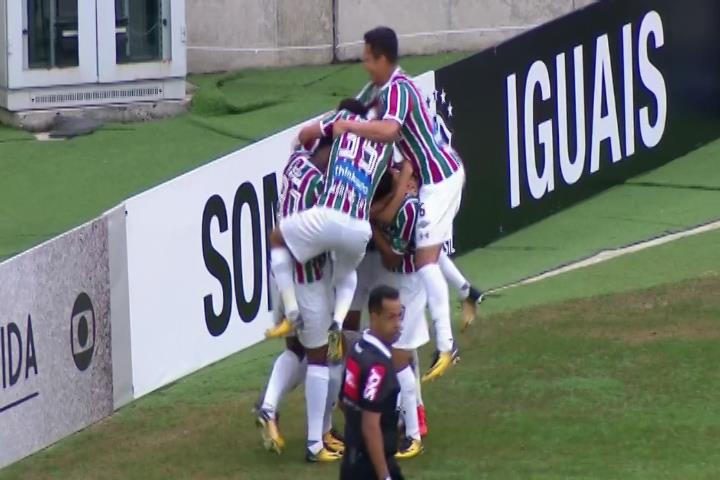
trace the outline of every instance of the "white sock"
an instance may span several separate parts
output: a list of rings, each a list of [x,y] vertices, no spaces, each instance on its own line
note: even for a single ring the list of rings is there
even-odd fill
[[[438,262],[443,275],[447,281],[448,284],[458,291],[460,299],[463,300],[469,296],[470,284],[457,267],[451,258],[442,250],[440,253]]]
[[[413,367],[416,379],[416,395],[418,407],[424,405],[424,403],[422,398],[421,383],[420,379],[422,375],[421,372],[419,357],[417,350],[413,350]]]
[[[310,364],[307,368],[307,373],[305,383],[305,388],[308,434],[308,447],[312,453],[317,453],[323,446],[322,440],[324,413],[328,395],[329,369],[327,365],[316,365]]]
[[[357,275],[356,270],[352,270],[341,277],[336,277],[335,282],[335,308],[333,318],[339,328],[341,328],[345,318],[350,309],[357,284]]]
[[[282,299],[286,314],[289,320],[294,322],[297,318],[299,311],[294,290],[294,278],[293,274],[294,260],[289,250],[284,247],[275,247],[271,249],[271,269],[276,283]]]
[[[406,436],[416,439],[420,439],[419,424],[417,410],[416,385],[416,377],[412,368],[409,365],[397,373],[401,391],[401,407],[404,414]]]
[[[298,387],[302,383],[303,383],[306,377],[307,373],[307,358],[308,357],[304,356],[301,362],[292,379],[291,387],[289,391],[293,390]]]
[[[449,297],[447,284],[438,263],[423,266],[418,272],[424,284],[427,294],[427,302],[434,325],[437,347],[440,352],[446,352],[452,350],[453,338],[450,316],[450,312]]]
[[[332,416],[333,410],[337,402],[341,386],[343,367],[342,363],[329,365],[329,376],[328,391],[323,424],[323,433],[329,432],[332,428]]]
[[[288,350],[284,350],[275,360],[267,385],[262,404],[262,408],[271,412],[274,417],[284,396],[295,387],[295,379],[299,372],[303,370],[303,365],[295,354]]]

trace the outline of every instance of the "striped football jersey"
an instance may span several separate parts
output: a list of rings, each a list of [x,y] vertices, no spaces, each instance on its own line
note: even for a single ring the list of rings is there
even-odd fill
[[[393,156],[393,145],[372,141],[348,132],[335,139],[331,150],[325,188],[318,201],[318,205],[334,209],[361,220],[368,220],[371,202],[379,181]],[[335,122],[341,119],[365,121],[362,117],[343,110],[327,114],[320,123],[324,136],[332,135],[333,126]]]
[[[395,217],[387,232],[390,239],[390,244],[393,252],[399,255],[403,255],[403,260],[401,264],[392,271],[408,274],[416,272],[414,259],[415,251],[415,226],[420,213],[422,206],[417,195],[408,195],[405,199],[401,207]]]
[[[278,213],[280,219],[315,206],[320,195],[324,188],[324,178],[322,172],[310,162],[310,153],[305,150],[299,149],[292,153],[288,162],[283,172],[281,192]],[[303,264],[296,262],[295,269],[295,281],[300,284],[312,283],[321,279],[326,261],[326,254],[322,254]]]
[[[438,183],[450,176],[460,168],[461,160],[454,150],[445,142],[440,142],[435,133],[435,124],[423,99],[423,95],[417,86],[399,67],[387,84],[373,91],[380,107],[379,118],[395,120],[401,125],[400,138],[396,144],[403,156],[411,162],[424,185]],[[366,86],[357,97],[368,103],[366,99],[372,97],[373,88]]]

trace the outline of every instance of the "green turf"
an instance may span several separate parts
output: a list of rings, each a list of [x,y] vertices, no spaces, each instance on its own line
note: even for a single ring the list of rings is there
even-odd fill
[[[90,136],[55,142],[23,141],[0,144],[0,245],[0,258],[12,255],[94,217],[128,197],[207,161],[223,151],[229,151],[243,145],[243,142],[198,129],[186,117],[143,124],[109,125]]]
[[[662,245],[644,250],[593,266],[580,269],[570,274],[563,274],[534,283],[502,291],[488,296],[489,302],[482,307],[483,313],[490,314],[514,310],[550,302],[585,297],[591,295],[607,294],[655,286],[698,277],[720,276],[720,229],[705,233],[684,238]],[[468,272],[479,272],[477,266],[482,263],[482,252],[476,252],[461,258],[459,262]],[[474,273],[470,276],[481,276]]]
[[[493,243],[479,253],[468,267],[470,275],[475,282],[486,288],[497,287],[584,257],[602,250],[618,247],[720,218],[720,169],[716,160],[720,154],[720,140],[706,146],[655,170],[631,179],[624,184],[610,189],[585,201]],[[465,204],[462,208],[478,208]]]
[[[251,141],[259,139],[334,108],[342,98],[356,95],[368,79],[360,63],[298,67],[291,69],[251,70],[189,78],[201,88],[193,102],[194,118],[198,123],[235,137]],[[461,59],[468,54],[460,52],[431,56],[409,57],[402,60],[403,68],[411,74],[415,75]]]
[[[720,378],[717,374],[720,303],[720,254],[717,248],[720,232],[711,232],[632,254],[535,284],[509,289],[501,298],[490,298],[477,325],[460,338],[464,361],[449,376],[425,388],[431,431],[424,456],[403,464],[409,478],[436,479],[708,479],[715,478],[720,456],[716,447],[720,434],[720,418],[716,406]],[[216,479],[337,479],[336,466],[307,466],[302,460],[304,427],[302,392],[293,392],[283,407],[282,427],[288,440],[288,452],[278,458],[263,451],[249,413],[280,343],[266,342],[233,356],[125,407],[116,415],[0,472],[0,479],[189,478]],[[472,252],[461,260],[469,266],[481,252]],[[583,297],[557,304],[547,301]],[[652,290],[631,290],[652,285]]]
[[[690,282],[609,298],[577,300],[588,296],[648,287],[703,276],[710,282],[719,275],[718,233],[708,233],[531,285],[515,288],[489,299],[479,326],[463,341],[465,369],[426,394],[431,404],[458,400],[454,408],[431,409],[431,421],[442,413],[443,423],[435,421],[427,455],[407,467],[413,478],[714,478],[712,466],[719,462],[713,449],[718,431],[714,404],[705,401],[717,388],[717,376],[707,369],[718,362],[715,350],[699,338],[673,337],[673,326],[703,319],[705,298],[716,298],[717,283]],[[0,128],[0,258],[11,255],[101,213],[125,197],[328,108],[340,97],[353,92],[364,82],[358,64],[297,69],[264,70],[192,78],[200,89],[192,113],[179,118],[145,124],[109,125],[93,135],[64,142],[39,143],[23,132]],[[112,418],[0,473],[0,478],[160,478],[293,478],[335,478],[334,467],[314,469],[300,464],[303,422],[296,414],[303,398],[296,393],[284,422],[294,454],[277,459],[261,453],[246,416],[278,344],[264,344],[237,355],[127,407]],[[590,254],[718,217],[720,171],[715,164],[720,142],[715,143],[461,258],[459,262],[473,280],[484,287],[498,286]],[[624,338],[625,321],[647,318],[661,327],[657,343]],[[599,324],[607,318],[618,320],[592,338],[578,338],[589,320]],[[417,59],[417,73],[453,58]],[[706,292],[680,305],[671,304],[678,292]],[[636,298],[646,299],[647,310],[622,310]],[[551,300],[569,300],[574,302],[537,308]],[[535,318],[550,318],[540,326],[532,323]]]
[[[128,197],[272,133],[281,130],[335,105],[339,97],[332,95],[351,95],[357,92],[367,77],[359,64],[328,66],[255,70],[219,75],[192,76],[190,80],[199,86],[192,112],[177,118],[146,123],[109,124],[94,134],[65,141],[41,142],[28,133],[4,127],[0,130],[0,261],[93,218]],[[463,52],[422,57],[409,57],[403,61],[410,72],[415,73],[438,67],[464,57]]]

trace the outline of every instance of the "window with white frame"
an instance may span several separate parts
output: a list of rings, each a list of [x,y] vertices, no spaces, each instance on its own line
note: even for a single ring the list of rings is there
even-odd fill
[[[169,58],[170,44],[170,0],[115,0],[116,46],[116,64],[158,61]]]
[[[78,0],[26,0],[25,23],[23,33],[26,37],[27,45],[27,64],[30,69],[42,69],[62,67],[77,67],[79,62]]]

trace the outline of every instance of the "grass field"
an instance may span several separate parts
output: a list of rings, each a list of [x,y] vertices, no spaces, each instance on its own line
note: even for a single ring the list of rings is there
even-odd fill
[[[720,376],[717,372],[720,305],[720,232],[710,232],[490,296],[476,328],[460,339],[464,362],[451,375],[426,389],[431,431],[425,456],[405,464],[410,479],[639,479],[718,478],[720,421],[716,404]],[[64,142],[40,143],[22,132],[0,128],[0,260],[93,217],[132,194],[327,109],[359,88],[365,78],[358,64],[240,72],[190,78],[199,88],[191,113],[175,119],[142,124],[108,125],[93,135]],[[261,450],[249,413],[280,344],[262,343],[126,406],[112,417],[0,472],[0,479],[163,479],[167,478],[282,479],[336,479],[336,466],[306,466],[302,461],[304,423],[302,392],[294,392],[285,405],[282,426],[290,442],[287,454],[277,458]],[[485,288],[497,287],[594,253],[720,218],[720,171],[717,167],[718,141],[660,168],[644,174],[457,260],[471,279]],[[459,54],[412,58],[402,63],[414,74],[460,58]]]
[[[145,123],[108,124],[92,135],[59,142],[40,142],[28,133],[0,126],[0,260],[6,258],[95,217],[130,196],[262,138],[334,107],[342,97],[356,94],[367,78],[360,64],[338,65],[246,71],[220,75],[192,76],[189,80],[199,86],[190,113],[176,118]],[[403,65],[411,73],[416,74],[453,62],[467,54],[455,53],[404,59]]]
[[[431,431],[424,456],[403,464],[410,478],[427,479],[716,479],[719,463],[720,416],[717,407],[720,318],[720,231],[676,241],[535,284],[510,289],[487,302],[482,318],[469,334],[460,337],[464,360],[451,374],[425,389]],[[297,391],[284,402],[282,427],[289,441],[288,451],[279,458],[262,450],[249,413],[280,343],[267,341],[135,402],[107,420],[1,472],[0,479],[164,479],[168,478],[229,479],[336,479],[336,466],[306,465],[302,460],[304,441],[303,396]],[[461,259],[468,268],[479,258],[477,251]]]

